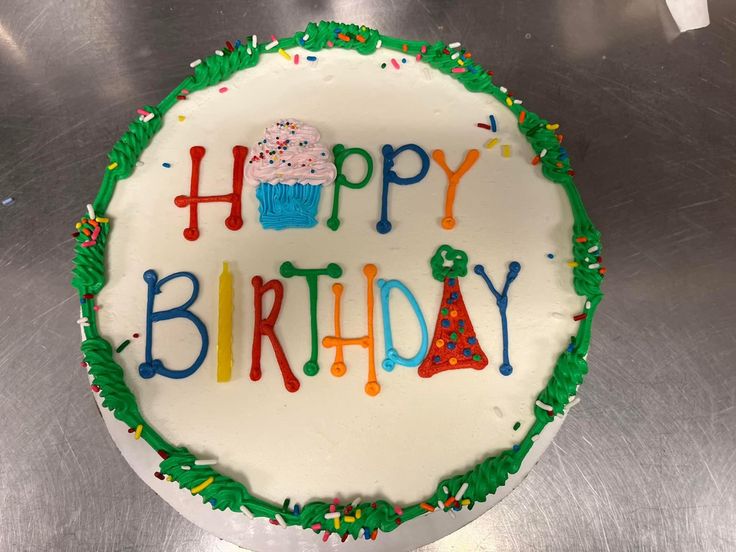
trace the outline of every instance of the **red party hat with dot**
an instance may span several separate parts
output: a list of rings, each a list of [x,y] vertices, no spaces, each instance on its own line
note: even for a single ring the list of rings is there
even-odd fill
[[[434,278],[443,282],[443,290],[442,299],[433,337],[428,353],[418,370],[418,376],[427,378],[444,371],[465,368],[481,370],[488,364],[488,360],[480,345],[476,336],[460,290],[459,279],[467,274],[467,254],[463,251],[454,249],[447,245],[443,245],[437,251],[430,262]]]

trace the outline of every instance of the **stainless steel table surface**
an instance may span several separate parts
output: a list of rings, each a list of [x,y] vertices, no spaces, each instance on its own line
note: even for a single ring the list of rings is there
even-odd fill
[[[710,1],[711,26],[679,35],[663,0],[415,2],[341,1],[271,2],[3,1],[0,5],[0,199],[12,196],[16,203],[0,207],[0,551],[212,551],[232,548],[184,520],[133,474],[108,437],[80,366],[77,298],[70,285],[73,223],[97,191],[109,149],[141,105],[157,102],[189,72],[189,62],[253,31],[261,36],[292,34],[314,19],[361,22],[394,36],[463,41],[481,63],[495,69],[497,82],[519,92],[530,109],[561,123],[583,198],[604,237],[607,295],[596,321],[588,377],[580,395],[582,399],[537,468],[507,500],[474,523],[423,550],[546,551],[609,550],[736,551],[736,27],[736,1]]]

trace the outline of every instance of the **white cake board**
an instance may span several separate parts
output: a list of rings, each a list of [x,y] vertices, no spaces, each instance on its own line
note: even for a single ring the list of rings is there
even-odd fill
[[[413,520],[389,533],[380,532],[376,541],[356,540],[350,538],[343,543],[338,535],[332,534],[326,543],[322,541],[322,535],[297,527],[284,528],[270,524],[266,518],[249,519],[243,514],[214,510],[198,496],[194,496],[185,489],[179,488],[178,484],[157,479],[153,474],[158,471],[161,458],[144,440],[134,440],[126,425],[116,419],[112,413],[101,405],[101,398],[96,393],[95,397],[110,435],[123,456],[138,476],[153,490],[188,520],[217,537],[244,548],[259,552],[287,550],[314,551],[338,550],[342,552],[363,551],[381,552],[386,551],[396,552],[412,550],[441,538],[457,530],[479,517],[511,492],[526,476],[550,444],[564,421],[564,417],[557,417],[545,427],[516,474],[510,475],[505,485],[483,503],[477,503],[472,510],[464,509],[454,513],[454,518],[448,513],[437,510]]]

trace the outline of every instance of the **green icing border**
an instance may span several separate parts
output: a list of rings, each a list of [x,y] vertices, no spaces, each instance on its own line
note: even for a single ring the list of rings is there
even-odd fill
[[[321,50],[332,40],[333,47],[356,50],[362,54],[373,54],[380,39],[384,48],[415,57],[426,46],[421,61],[461,82],[470,91],[491,94],[517,117],[525,111],[525,120],[517,126],[538,155],[546,148],[547,153],[540,161],[542,173],[549,180],[562,186],[570,201],[574,218],[572,252],[577,265],[572,269],[576,294],[586,297],[589,302],[575,338],[559,357],[550,380],[537,399],[552,408],[554,414],[561,414],[588,371],[585,356],[588,350],[593,316],[602,297],[600,286],[604,275],[588,266],[589,247],[600,246],[600,234],[588,217],[572,177],[568,158],[560,159],[560,146],[554,131],[546,128],[548,122],[515,103],[507,102],[508,95],[493,84],[491,76],[471,58],[463,58],[467,72],[451,72],[459,64],[443,51],[448,47],[440,42],[433,44],[384,36],[364,26],[323,21],[318,24],[310,23],[304,31],[279,40],[279,46],[268,51],[263,43],[252,49],[250,42],[202,60],[190,75],[157,105],[144,107],[155,116],[147,122],[135,120],[108,154],[110,163],[118,163],[115,168],[106,170],[93,206],[98,215],[104,215],[118,182],[132,174],[139,156],[162,125],[162,117],[176,102],[183,89],[193,92],[222,82],[238,71],[254,66],[262,55],[299,46],[314,52]],[[346,505],[336,506],[344,519],[336,532],[332,521],[323,519],[331,504],[322,502],[309,502],[297,516],[288,507],[268,502],[253,496],[244,485],[205,466],[194,466],[195,457],[186,449],[173,447],[141,417],[135,397],[125,383],[123,370],[114,360],[112,346],[98,332],[94,298],[83,300],[85,294],[97,294],[105,284],[104,249],[110,226],[104,223],[95,247],[83,248],[84,234],[77,237],[72,284],[79,291],[83,317],[88,319],[89,325],[83,329],[87,339],[80,345],[94,385],[99,387],[103,406],[111,410],[116,418],[132,428],[142,426],[141,438],[166,458],[160,463],[160,472],[190,491],[212,477],[212,482],[198,494],[215,509],[239,512],[244,505],[254,516],[275,520],[278,513],[286,524],[309,528],[319,522],[324,530],[358,538],[366,530],[392,531],[400,524],[427,513],[420,503],[403,508],[400,516],[388,501],[363,502],[352,510],[361,509],[362,517],[354,522],[344,522]],[[467,482],[464,498],[470,499],[470,508],[477,502],[482,502],[506,482],[509,474],[516,473],[537,436],[555,418],[543,408],[534,406],[535,421],[518,446],[486,459],[467,472],[442,480],[433,495],[423,501],[433,506],[447,499],[446,487],[452,497]],[[336,29],[352,39],[347,41],[336,38]],[[355,39],[360,34],[364,42]]]

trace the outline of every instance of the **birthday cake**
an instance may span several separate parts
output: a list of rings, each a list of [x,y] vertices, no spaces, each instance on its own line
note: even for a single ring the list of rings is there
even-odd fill
[[[114,417],[109,426],[129,462],[164,497],[174,491],[194,503],[190,519],[221,518],[242,531],[274,531],[292,527],[315,540],[380,539],[380,535],[405,531],[425,518],[447,519],[494,503],[529,459],[549,444],[541,438],[548,425],[565,418],[586,372],[591,326],[604,274],[599,234],[582,205],[559,126],[530,112],[516,94],[494,84],[493,76],[461,45],[397,39],[363,26],[321,22],[285,38],[247,36],[192,64],[189,76],[158,104],[141,107],[128,130],[112,148],[100,191],[77,223],[73,283],[80,296],[83,363],[96,399]]]

